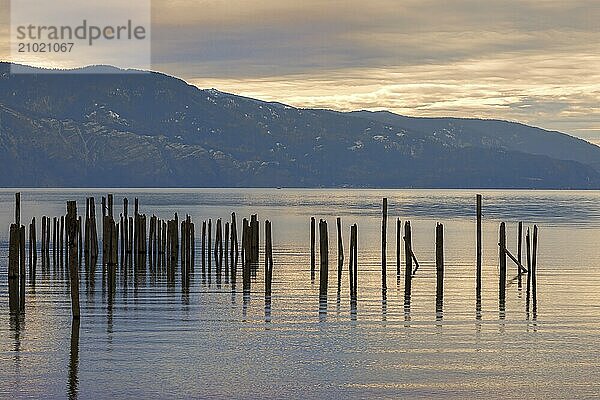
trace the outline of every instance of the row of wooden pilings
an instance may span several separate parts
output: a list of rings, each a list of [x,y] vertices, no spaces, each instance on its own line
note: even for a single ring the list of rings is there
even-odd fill
[[[165,221],[152,215],[147,224],[147,215],[139,213],[139,199],[135,199],[133,216],[128,215],[128,199],[124,197],[123,212],[116,222],[113,209],[113,194],[102,198],[102,274],[110,292],[114,291],[116,279],[120,272],[122,279],[127,279],[127,269],[132,268],[136,274],[144,274],[146,268],[164,270],[168,281],[174,281],[176,267],[181,266],[181,287],[189,290],[190,274],[194,272],[195,250],[195,226],[189,214],[180,222],[176,212],[173,219]],[[81,217],[77,217],[76,202],[67,201],[67,212],[65,216],[50,218],[43,216],[42,221],[41,250],[43,271],[50,266],[50,252],[51,248],[54,268],[59,269],[66,265],[71,290],[73,318],[79,318],[79,270],[83,259],[87,273],[94,274],[99,255],[99,242],[94,198],[86,198],[85,223],[82,236]],[[223,223],[221,219],[216,220],[215,244],[212,251],[212,219],[202,222],[202,276],[212,276],[212,259],[214,258],[218,283],[223,273],[235,283],[240,253],[235,213],[231,213],[231,222]],[[16,193],[15,222],[10,226],[8,275],[10,312],[14,314],[24,312],[25,306],[25,269],[26,255],[25,226],[20,224],[21,197]],[[259,254],[259,226],[258,217],[255,213],[249,219],[243,218],[241,257],[244,293],[249,293],[251,286],[251,278],[258,268]],[[265,220],[265,295],[270,298],[273,266],[271,227],[271,221]],[[29,225],[29,240],[30,284],[35,286],[35,275],[37,263],[37,248],[36,221],[34,217]],[[49,241],[51,229],[53,241]],[[63,255],[67,259],[63,265]]]
[[[517,257],[513,256],[506,244],[506,223],[501,221],[499,232],[499,278],[498,289],[500,310],[504,309],[506,300],[507,258],[513,261],[517,267],[517,276],[520,288],[522,275],[527,272],[527,310],[532,299],[534,312],[537,306],[536,279],[538,239],[538,226],[534,225],[532,238],[528,227],[525,238],[527,247],[527,268],[522,263],[523,222],[518,223]],[[404,281],[404,296],[405,304],[410,303],[412,287],[412,280],[419,268],[419,263],[413,249],[411,221],[401,222],[399,217],[396,221],[396,276],[400,282],[402,260],[400,248],[404,247],[404,262],[405,266]],[[435,233],[436,298],[436,310],[440,312],[443,306],[444,286],[444,225],[437,222]],[[327,297],[329,258],[328,229],[327,222],[321,218],[319,222],[320,283],[319,288],[320,297]],[[479,308],[481,301],[482,279],[482,196],[478,194],[476,198],[477,204],[476,278],[476,297]],[[357,292],[357,232],[358,228],[356,224],[351,226],[350,239],[349,285],[351,301],[356,300]],[[387,237],[388,199],[383,197],[382,207],[381,250],[381,278],[382,290],[387,290]],[[338,293],[341,288],[342,274],[344,259],[341,218],[336,219],[338,251]],[[310,227],[311,239],[311,280],[315,278],[316,260],[316,217],[311,217]]]
[[[113,213],[113,196],[102,197],[102,265],[109,289],[113,288],[118,274],[119,254],[122,274],[126,280],[128,268],[135,267],[136,273],[144,273],[148,262],[151,269],[165,270],[168,280],[174,281],[176,266],[181,265],[182,288],[189,287],[189,275],[194,272],[195,248],[195,227],[189,214],[180,222],[176,212],[173,219],[165,221],[151,215],[147,233],[147,216],[139,212],[139,203],[136,197],[133,216],[128,216],[128,199],[124,198],[123,211],[117,223]],[[53,232],[53,259],[55,268],[63,266],[62,258],[65,253],[71,287],[78,284],[80,275],[73,273],[72,266],[79,272],[83,250],[86,269],[94,273],[98,256],[98,242],[94,197],[86,199],[86,211],[83,241],[81,218],[77,217],[76,204],[68,201],[66,217],[53,218],[52,230],[49,217],[42,217],[42,237],[41,244],[42,268],[50,268],[50,230]],[[239,254],[236,215],[231,213],[231,223],[216,219],[214,251],[212,245],[212,219],[202,222],[202,275],[208,271],[209,280],[214,257],[218,280],[223,272],[235,282]],[[536,309],[536,281],[538,228],[534,225],[532,236],[528,228],[525,238],[527,247],[527,268],[522,264],[522,243],[523,225],[519,222],[517,257],[513,256],[506,246],[506,224],[501,222],[499,234],[499,296],[500,308],[504,308],[506,293],[507,259],[511,259],[517,266],[519,286],[522,273],[527,273],[527,307],[531,298]],[[20,194],[16,193],[15,222],[10,228],[8,269],[11,310],[24,310],[25,259],[25,227],[20,224]],[[399,282],[401,275],[401,248],[404,247],[404,291],[405,303],[410,301],[413,278],[420,266],[412,246],[412,230],[410,221],[403,222],[398,218],[396,222],[396,271]],[[257,214],[242,222],[241,252],[243,285],[244,293],[250,293],[252,275],[259,266],[259,226]],[[329,279],[329,250],[327,221],[320,219],[319,224],[320,279],[319,284],[320,298],[326,298]],[[441,310],[443,302],[444,268],[444,226],[438,222],[435,235],[436,293],[436,309]],[[350,231],[348,274],[351,303],[356,302],[358,277],[358,225],[352,224]],[[482,260],[482,197],[477,194],[476,288],[478,304],[481,298]],[[271,223],[265,220],[265,295],[271,297],[273,263],[272,252]],[[382,270],[382,289],[387,291],[387,236],[388,202],[384,197],[382,207],[381,264]],[[35,284],[35,269],[37,262],[37,245],[35,217],[29,225],[29,254],[31,283]],[[344,254],[341,217],[336,219],[338,244],[337,277],[338,294],[341,289]],[[311,217],[311,278],[314,279],[316,267],[316,219]],[[66,245],[62,240],[66,229]],[[76,251],[71,258],[72,247]],[[79,315],[79,309],[72,314]]]

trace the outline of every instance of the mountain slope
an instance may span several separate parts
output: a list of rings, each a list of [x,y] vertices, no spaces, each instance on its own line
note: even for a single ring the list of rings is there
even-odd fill
[[[460,146],[471,146],[489,148],[500,148],[533,154],[544,155],[557,159],[577,161],[594,166],[596,169],[600,169],[600,147],[578,138],[556,131],[550,131],[517,123],[505,121],[461,118],[437,118],[407,117],[384,111],[379,112],[357,111],[349,114],[362,118],[367,118],[397,127],[431,134],[442,142]]]
[[[600,149],[570,136],[506,122],[494,121],[444,119],[429,121],[398,116],[390,113],[344,113],[325,110],[309,110],[232,95],[213,90],[201,90],[178,79],[158,73],[124,74],[52,74],[10,75],[8,63],[0,64],[0,168],[7,173],[0,177],[0,184],[6,186],[280,186],[443,187],[596,188],[600,187],[600,173],[591,165],[600,165]],[[461,128],[449,132],[443,131],[450,123]],[[551,135],[552,145],[544,142]]]

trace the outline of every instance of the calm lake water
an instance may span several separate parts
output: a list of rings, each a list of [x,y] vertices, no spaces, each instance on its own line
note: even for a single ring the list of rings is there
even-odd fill
[[[163,277],[148,273],[136,280],[118,278],[115,297],[108,296],[99,266],[93,287],[82,278],[80,293],[82,315],[79,328],[72,326],[68,286],[63,273],[42,274],[39,263],[35,287],[27,283],[25,314],[19,318],[9,316],[7,280],[7,230],[14,217],[14,189],[0,192],[0,398],[330,398],[591,398],[600,396],[600,191],[484,191],[483,289],[480,314],[476,310],[475,275],[475,191],[377,190],[222,190],[45,190],[22,190],[22,220],[28,222],[36,215],[39,236],[41,216],[64,215],[66,200],[77,200],[80,215],[84,213],[85,197],[94,194],[97,203],[109,191],[115,194],[115,213],[121,212],[123,196],[140,198],[140,212],[168,219],[175,212],[191,215],[196,224],[196,266],[188,294],[182,291],[179,278],[170,286]],[[261,223],[261,263],[249,296],[242,295],[240,267],[235,289],[228,281],[203,280],[200,275],[201,220],[229,217],[233,210],[240,219],[256,212]],[[540,226],[536,315],[526,309],[525,287],[518,287],[516,266],[509,262],[505,313],[500,312],[498,302],[498,222],[507,222],[508,248],[515,254],[517,221]],[[330,239],[329,293],[326,310],[319,310],[318,252],[316,280],[310,277],[310,217],[328,219]],[[358,300],[355,312],[351,312],[346,261],[340,296],[337,292],[335,219],[342,217],[345,250],[348,249],[350,224],[358,223]],[[404,265],[400,281],[396,280],[395,219],[411,220],[414,251],[421,265],[413,279],[410,309],[404,307]],[[435,314],[435,223],[444,222],[446,267],[443,314]],[[274,261],[272,306],[266,308],[262,265],[263,220],[272,220]],[[380,256],[381,198],[389,197],[387,293],[382,293]]]

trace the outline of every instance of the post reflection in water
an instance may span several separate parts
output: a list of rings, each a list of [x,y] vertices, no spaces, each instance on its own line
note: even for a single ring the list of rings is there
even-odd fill
[[[386,288],[382,288],[381,293],[382,293],[381,304],[381,315],[382,321],[386,321],[387,319],[387,290]]]
[[[79,364],[79,339],[80,319],[73,319],[71,327],[70,346],[69,368],[68,369],[69,373],[68,378],[68,388],[67,393],[69,399],[77,399],[78,395],[79,380],[78,376]]]

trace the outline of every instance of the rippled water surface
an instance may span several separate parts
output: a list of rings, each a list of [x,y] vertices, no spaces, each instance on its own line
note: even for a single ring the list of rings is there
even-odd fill
[[[406,398],[592,398],[600,395],[600,192],[550,191],[484,191],[483,260],[483,287],[480,312],[476,310],[475,275],[475,191],[373,190],[207,190],[115,190],[115,213],[121,212],[122,196],[140,198],[140,212],[166,219],[176,212],[191,215],[196,224],[196,258],[189,293],[182,290],[179,277],[170,285],[163,275],[148,271],[131,280],[118,275],[116,292],[111,297],[103,283],[101,265],[93,278],[82,275],[80,290],[82,313],[80,325],[72,325],[68,284],[60,268],[42,274],[39,259],[35,286],[27,280],[25,312],[18,317],[9,315],[7,273],[8,228],[14,217],[14,190],[0,190],[0,398],[191,398]],[[240,267],[236,285],[215,276],[200,276],[201,220],[227,218],[234,210],[240,219],[256,212],[261,223],[261,260],[248,297],[242,291]],[[527,308],[525,287],[518,284],[516,267],[509,262],[505,312],[498,308],[498,227],[501,220],[507,223],[508,248],[516,254],[516,222],[540,226],[536,313]],[[84,213],[85,197],[94,194],[97,204],[107,191],[58,190],[22,190],[22,221],[37,217],[39,236],[41,216],[63,215],[66,200],[77,200],[80,214]],[[330,272],[327,306],[319,305],[318,252],[316,280],[311,281],[310,265],[310,216],[329,221]],[[351,310],[346,263],[339,295],[337,289],[337,244],[334,220],[341,216],[346,252],[351,224],[358,223],[358,299],[356,310]],[[395,219],[411,220],[415,253],[421,265],[412,282],[410,308],[404,305],[404,265],[400,281],[396,278]],[[443,311],[436,314],[435,222],[444,222],[446,267]],[[273,222],[273,294],[270,304],[265,300],[262,257],[264,219]],[[381,197],[389,198],[387,292],[381,289]]]

